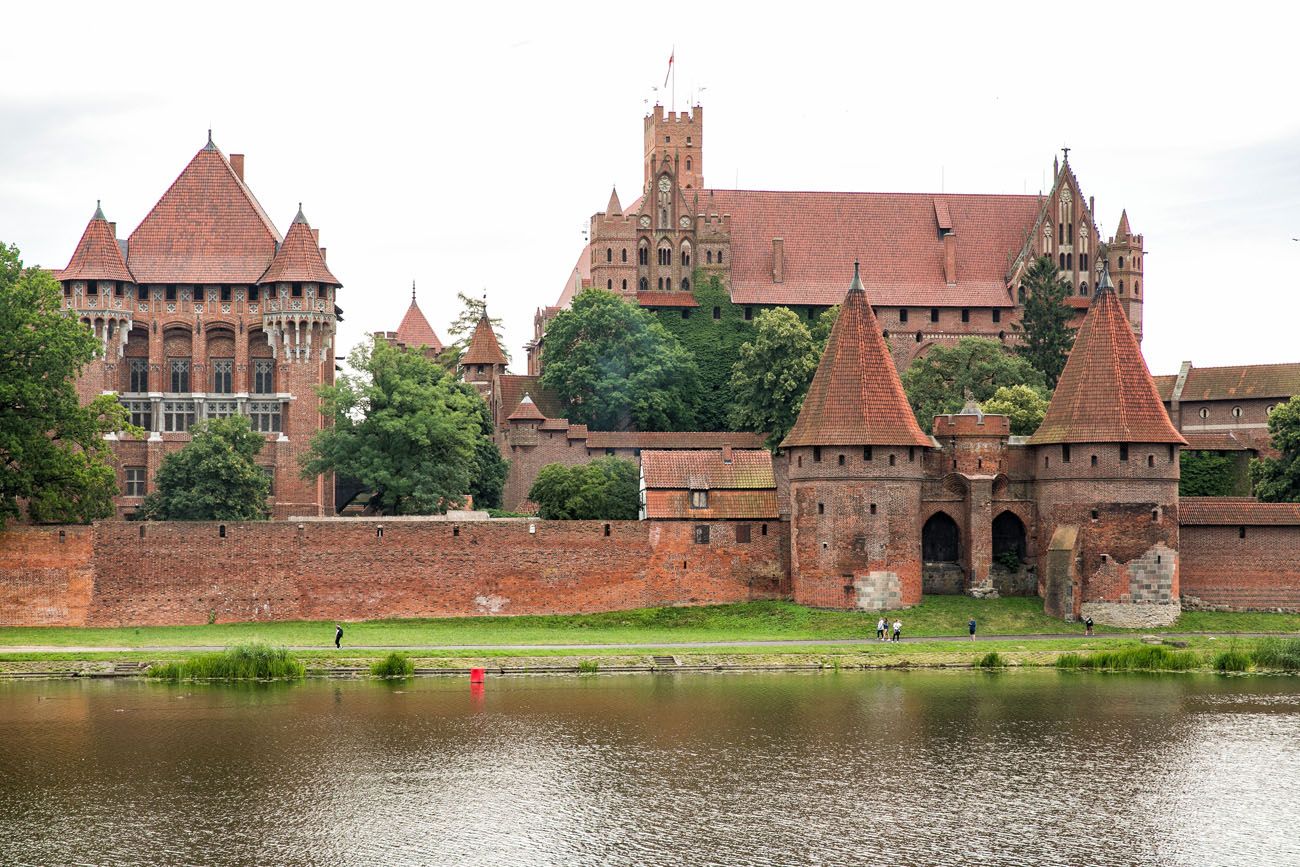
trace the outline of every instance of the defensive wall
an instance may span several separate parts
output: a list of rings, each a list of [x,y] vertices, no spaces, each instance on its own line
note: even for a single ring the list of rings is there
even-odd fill
[[[712,522],[706,541],[697,541],[696,521],[546,521],[525,519],[460,522],[424,519],[321,519],[249,523],[105,522],[89,526],[9,527],[0,532],[0,626],[97,626],[187,624],[235,621],[581,613],[666,605],[719,604],[790,596],[787,524],[752,522],[748,542],[737,541],[738,522]]]

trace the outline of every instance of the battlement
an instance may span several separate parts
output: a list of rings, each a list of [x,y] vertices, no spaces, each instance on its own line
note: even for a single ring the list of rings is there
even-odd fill
[[[702,121],[703,107],[697,104],[693,107],[693,111],[686,111],[680,112],[672,111],[665,114],[664,107],[660,104],[656,104],[650,112],[645,115],[644,122],[648,130],[652,125],[663,124],[693,124]]]
[[[975,413],[960,413],[935,416],[932,429],[933,434],[936,438],[949,437],[1010,437],[1010,420],[1006,415]]]

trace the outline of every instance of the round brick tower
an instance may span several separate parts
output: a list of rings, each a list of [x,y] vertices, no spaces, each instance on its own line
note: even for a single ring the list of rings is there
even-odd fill
[[[1180,612],[1177,568],[1179,449],[1185,442],[1168,418],[1109,275],[1104,269],[1096,296],[1081,327],[1042,424],[1027,443],[1034,448],[1036,489],[1039,514],[1040,588],[1048,614],[1069,617],[1092,616],[1096,621],[1137,626],[1171,622]]]
[[[795,425],[781,445],[788,455],[791,508],[791,572],[795,600],[802,604],[838,608],[890,609],[919,602],[922,594],[919,516],[926,448],[933,444],[917,424],[865,292],[855,263],[853,280]]]

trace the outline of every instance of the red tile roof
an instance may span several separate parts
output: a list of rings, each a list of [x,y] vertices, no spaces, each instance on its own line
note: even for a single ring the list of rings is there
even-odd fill
[[[590,286],[591,280],[591,255],[592,247],[590,243],[582,249],[574,268],[569,273],[563,290],[555,306],[559,308],[567,308],[578,293],[580,286]]]
[[[1106,273],[1103,277],[1057,385],[1044,420],[1027,442],[1032,445],[1093,442],[1186,443],[1171,422],[1151,377],[1133,331]]]
[[[1164,402],[1169,402],[1172,398],[1173,390],[1177,379],[1177,375],[1160,375],[1151,377],[1159,395]]]
[[[735,448],[755,449],[763,446],[763,435],[746,432],[654,432],[624,431],[620,432],[590,431],[587,436],[587,448],[695,449],[718,448],[729,443]]]
[[[698,303],[691,292],[665,291],[650,290],[637,293],[637,303],[643,307],[699,307]]]
[[[932,445],[932,440],[921,431],[909,404],[877,321],[868,301],[855,263],[854,277],[795,424],[783,443],[784,447],[814,445]]]
[[[245,184],[240,180],[223,154],[211,143],[197,153],[129,238],[127,264],[139,283],[257,283],[273,261],[281,236]]]
[[[1131,234],[1129,222],[1127,215],[1126,209],[1123,209],[1115,236],[1117,240],[1123,239]]]
[[[506,365],[507,361],[501,350],[495,334],[488,318],[485,313],[479,320],[471,337],[470,343],[460,360],[461,365],[477,364],[492,365]]]
[[[308,282],[328,284],[336,286],[341,285],[326,265],[310,226],[300,207],[298,213],[271,264],[259,282],[265,283],[282,282]]]
[[[415,297],[414,283],[412,289],[412,300],[396,332],[396,341],[407,347],[425,347],[431,349],[435,352],[441,352],[444,347],[434,330],[418,306]]]
[[[567,439],[577,440],[580,439],[585,440],[589,435],[588,426],[583,424],[571,424],[568,429],[567,435]]]
[[[861,259],[867,295],[875,306],[1014,306],[1006,282],[1010,265],[1022,248],[1043,204],[1038,196],[804,192],[710,190],[701,192],[700,210],[731,215],[731,299],[738,304],[834,305],[842,299],[842,263]],[[944,271],[944,254],[939,222],[944,216],[951,223],[957,250],[957,284],[949,286]],[[783,283],[773,283],[773,238],[783,238]]]
[[[780,516],[776,490],[728,490],[710,491],[707,509],[691,508],[689,490],[646,490],[646,518],[651,519],[675,519],[722,520],[732,519],[775,520]]]
[[[542,387],[539,376],[505,374],[498,377],[498,397],[503,408],[512,408],[517,406],[525,393],[529,394],[542,412],[549,419],[563,419],[566,413],[558,397],[551,390]]]
[[[1183,497],[1179,504],[1179,525],[1300,525],[1300,503],[1265,503],[1249,498]]]
[[[1300,393],[1300,363],[1275,364],[1190,368],[1180,400],[1189,401],[1229,400],[1250,398],[1259,399],[1276,398],[1287,399]],[[1170,377],[1168,390],[1162,389],[1161,394],[1166,400],[1170,399],[1174,377]]]
[[[764,449],[732,449],[730,463],[725,461],[721,449],[673,451],[649,450],[643,451],[641,457],[642,474],[647,488],[698,489],[776,489],[771,453]]]
[[[127,267],[120,247],[111,227],[98,206],[89,222],[67,267],[55,275],[58,280],[103,280],[136,282]]]
[[[1187,443],[1187,448],[1195,450],[1220,451],[1239,451],[1256,450],[1242,442],[1232,432],[1198,431],[1184,431],[1183,435]]]
[[[508,417],[507,421],[544,421],[546,418],[529,395],[526,393]]]

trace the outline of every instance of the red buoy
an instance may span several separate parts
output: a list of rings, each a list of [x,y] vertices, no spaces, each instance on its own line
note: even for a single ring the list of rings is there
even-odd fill
[[[470,675],[470,684],[484,684],[485,680],[485,668],[471,668]]]

